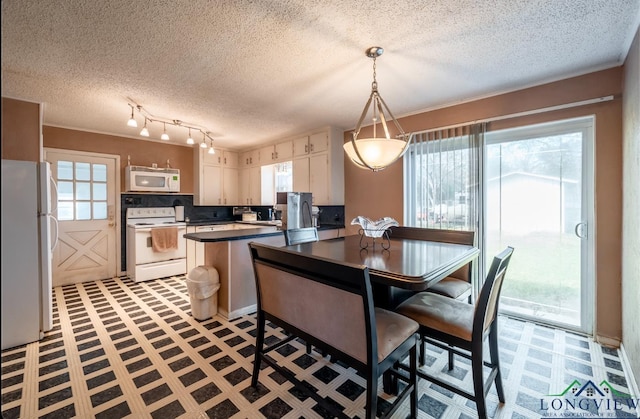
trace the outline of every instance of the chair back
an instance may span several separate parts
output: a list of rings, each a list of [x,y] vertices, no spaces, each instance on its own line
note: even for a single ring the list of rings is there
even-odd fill
[[[253,264],[256,282],[258,314],[309,342],[328,345],[364,365],[377,365],[377,341],[375,322],[375,314],[368,270],[367,266],[359,265],[339,264],[326,260],[293,252],[283,248],[252,242],[249,246]]]
[[[311,242],[315,242],[319,240],[317,229],[316,227],[304,227],[306,228],[290,229],[284,230],[285,240],[286,245],[292,245]]]
[[[474,318],[473,331],[472,333],[474,338],[479,338],[493,326],[497,317],[498,304],[502,287],[511,256],[514,250],[514,247],[508,247],[496,255],[493,260],[489,272],[483,285],[476,303]]]
[[[398,238],[418,240],[439,242],[468,245],[473,246],[475,243],[475,231],[459,230],[435,229],[403,226],[390,227],[391,233],[390,238]],[[463,280],[467,282],[471,282],[471,265],[468,264],[448,276]]]

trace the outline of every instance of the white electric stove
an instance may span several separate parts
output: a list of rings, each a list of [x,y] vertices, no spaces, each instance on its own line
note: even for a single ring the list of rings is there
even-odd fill
[[[176,221],[175,207],[153,207],[151,208],[128,208],[126,213],[127,235],[127,275],[136,282],[186,274],[186,240],[183,236],[186,232],[186,222]],[[172,249],[165,252],[157,252],[153,250],[151,233],[152,229],[176,227],[177,231],[178,242],[177,249]]]

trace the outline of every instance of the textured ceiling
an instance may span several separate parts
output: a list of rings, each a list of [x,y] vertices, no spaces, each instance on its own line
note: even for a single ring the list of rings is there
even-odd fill
[[[355,0],[287,0],[219,1],[197,0],[2,0],[2,96],[45,103],[44,124],[135,138],[139,130],[125,125],[130,113],[128,97],[154,115],[208,128],[219,147],[241,149],[307,132],[328,125],[352,130],[370,93],[373,61],[363,53],[369,46],[382,46],[386,52],[377,60],[378,89],[396,117],[419,111],[621,65],[640,22],[640,0],[409,0],[378,2]],[[167,127],[173,143],[184,144],[186,129]],[[150,126],[152,140],[160,138],[162,124]]]

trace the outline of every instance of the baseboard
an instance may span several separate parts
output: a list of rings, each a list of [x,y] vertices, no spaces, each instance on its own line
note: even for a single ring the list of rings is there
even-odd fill
[[[218,314],[222,316],[228,320],[234,320],[243,316],[257,312],[257,303],[240,309],[229,312],[223,309],[218,308]]]
[[[635,377],[632,369],[631,364],[628,358],[623,344],[621,344],[619,351],[622,365],[624,370],[626,374],[626,378],[629,391],[633,394],[630,395],[634,398],[640,397],[640,390],[638,386],[638,382]],[[640,416],[640,405],[636,409],[639,418]]]

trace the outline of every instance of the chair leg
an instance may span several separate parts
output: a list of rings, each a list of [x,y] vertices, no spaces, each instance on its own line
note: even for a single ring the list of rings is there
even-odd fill
[[[491,363],[497,371],[495,378],[496,391],[500,402],[505,404],[505,399],[501,375],[499,360],[498,342],[497,323],[495,320],[489,335],[489,344]]]
[[[451,371],[454,369],[454,354],[452,351],[448,351],[448,370]]]
[[[426,349],[425,351],[426,342],[423,337],[424,336],[420,336],[418,343],[420,348],[419,355],[419,366],[421,367],[425,365],[426,361],[426,353],[425,355]]]
[[[377,415],[377,377],[374,376],[374,372],[372,368],[368,368],[367,375],[367,382],[365,414],[366,419],[375,419]]]
[[[487,419],[485,394],[484,392],[483,365],[482,342],[479,343],[480,347],[474,347],[472,351],[472,371],[474,392],[476,405],[479,419]]]
[[[417,410],[418,402],[417,377],[417,349],[415,345],[410,349],[410,385],[413,385],[413,391],[410,397],[410,406],[411,418],[417,418],[418,416]],[[422,340],[418,338],[418,342],[422,347]]]
[[[307,354],[311,354],[312,350],[312,345],[310,343],[306,343],[306,352]]]
[[[256,344],[254,357],[253,376],[252,374],[251,387],[257,387],[260,368],[261,362],[261,357],[263,349],[264,344],[265,322],[265,318],[258,313],[257,320],[257,325]]]

